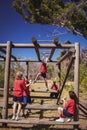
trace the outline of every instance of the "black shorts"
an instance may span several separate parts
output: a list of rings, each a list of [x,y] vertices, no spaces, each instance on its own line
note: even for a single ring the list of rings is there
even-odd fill
[[[13,101],[16,102],[22,102],[22,95],[21,97],[13,96]]]
[[[46,73],[42,73],[41,71],[41,76],[44,78],[46,78]]]
[[[63,109],[63,115],[67,117],[72,117],[73,115],[74,114],[70,114],[66,109]]]

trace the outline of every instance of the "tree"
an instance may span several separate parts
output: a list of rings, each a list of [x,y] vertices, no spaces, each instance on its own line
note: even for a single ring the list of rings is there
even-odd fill
[[[84,36],[86,39],[87,37],[87,17],[86,13],[87,9],[87,1],[85,0],[69,0],[68,2],[64,2],[64,0],[14,0],[13,4],[12,4],[16,11],[23,16],[24,20],[31,23],[32,23],[49,24],[59,26],[67,27],[67,32],[71,30],[74,34],[78,34]]]

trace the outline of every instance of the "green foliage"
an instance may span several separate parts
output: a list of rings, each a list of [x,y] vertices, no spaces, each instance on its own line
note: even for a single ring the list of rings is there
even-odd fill
[[[87,2],[86,2],[81,6],[85,12],[86,10],[87,12]]]
[[[84,64],[80,64],[80,85],[87,76],[87,68]]]
[[[84,91],[84,94],[87,94],[87,67],[83,64],[81,64],[80,67],[80,93],[83,93]]]
[[[12,4],[16,11],[23,16],[24,20],[28,21],[26,22],[34,23],[47,24],[56,25],[65,26],[69,28],[73,31],[74,34],[78,34],[78,32],[82,33],[84,37],[86,37],[87,39],[87,18],[85,10],[86,12],[87,10],[87,1],[86,4],[83,2],[79,0],[72,0],[71,2],[65,3],[64,4],[64,0],[33,0],[14,0],[13,4]],[[79,4],[81,6],[77,6],[75,2],[79,2]],[[80,3],[81,2],[81,5]]]
[[[54,66],[52,64],[48,64],[47,67],[47,71],[50,76],[50,78],[53,78],[54,74]]]

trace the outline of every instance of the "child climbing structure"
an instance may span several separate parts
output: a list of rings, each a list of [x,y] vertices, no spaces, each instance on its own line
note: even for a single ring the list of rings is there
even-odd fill
[[[41,62],[40,51],[38,50],[43,49],[49,49],[51,50],[49,56],[48,62],[56,62],[56,64],[58,67],[58,78],[61,85],[60,86],[60,91],[58,95],[56,103],[58,103],[54,106],[48,106],[50,107],[41,106],[37,106],[33,105],[29,106],[29,110],[30,109],[50,110],[48,109],[52,110],[56,109],[57,111],[58,104],[63,90],[71,67],[73,62],[74,62],[74,90],[79,100],[79,63],[80,47],[79,43],[71,44],[66,43],[68,44],[59,43],[58,38],[55,38],[52,42],[51,40],[51,44],[45,44],[41,43],[41,44],[38,42],[43,42],[45,41],[40,41],[33,37],[32,39],[32,43],[24,44],[13,43],[10,41],[9,40],[6,44],[0,43],[0,52],[5,54],[5,57],[1,56],[0,56],[4,61],[5,59],[5,64],[4,81],[4,85],[3,89],[4,93],[3,98],[3,104],[0,104],[0,106],[2,109],[2,119],[0,119],[0,122],[3,123],[7,124],[10,123],[18,123],[29,124],[48,125],[59,125],[61,124],[55,121],[36,121],[25,121],[21,120],[17,121],[8,120],[8,113],[9,107],[8,103],[9,95],[9,87],[11,66],[11,62],[25,62],[28,68],[29,62]],[[28,49],[32,48],[35,49],[37,56],[38,59],[37,60],[21,59],[17,59],[14,55],[13,57],[12,50],[15,48],[23,48]],[[66,73],[63,83],[61,83],[61,67],[62,61],[67,58],[69,54],[71,58]],[[57,61],[52,60],[53,55],[56,49],[68,49],[68,51]],[[79,125],[77,121],[79,120],[78,117],[78,111],[74,118],[74,122],[72,123],[73,122],[67,123],[63,123],[66,125],[73,125],[74,127]],[[26,70],[29,71],[28,69]],[[49,42],[48,40],[47,42]],[[28,72],[27,73],[28,75]]]

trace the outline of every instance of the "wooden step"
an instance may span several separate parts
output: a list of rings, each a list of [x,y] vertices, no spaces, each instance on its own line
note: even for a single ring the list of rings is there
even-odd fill
[[[45,91],[47,90],[38,90],[34,89],[36,90],[33,89],[31,90],[30,91],[30,92],[43,93],[57,93],[57,91],[53,90]]]
[[[42,120],[43,119],[39,120],[34,120],[36,119],[30,120],[32,119],[28,120],[17,120],[19,121],[8,119],[0,119],[0,123],[4,123],[17,124],[31,124],[44,125],[62,125],[60,124],[65,125],[79,125],[79,121],[74,121],[68,122],[60,123],[56,121]]]
[[[35,105],[27,105],[26,107],[27,109],[38,110],[57,110],[58,106],[58,105],[53,106],[47,105],[37,105],[33,104]]]
[[[40,110],[57,110],[58,106],[59,105],[52,106],[48,105],[50,106],[46,105],[42,105],[35,104],[31,105],[27,105],[25,109]],[[12,108],[12,104],[9,104],[8,107],[11,108]],[[3,106],[3,104],[0,104],[0,108],[4,107]]]

